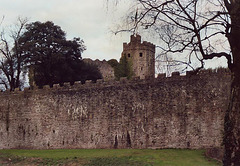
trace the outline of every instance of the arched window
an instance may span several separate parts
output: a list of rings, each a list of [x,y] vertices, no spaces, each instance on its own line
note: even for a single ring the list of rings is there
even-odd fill
[[[139,53],[139,56],[142,57],[144,55],[141,53]]]
[[[129,52],[128,56],[130,59],[131,56]]]

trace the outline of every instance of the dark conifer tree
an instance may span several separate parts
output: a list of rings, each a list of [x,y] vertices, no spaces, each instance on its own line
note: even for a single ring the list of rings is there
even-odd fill
[[[27,30],[21,37],[18,42],[21,50],[25,57],[25,62],[31,66],[33,70],[33,79],[38,86],[48,85],[52,86],[54,84],[66,82],[83,81],[86,79],[91,79],[95,80],[101,77],[101,75],[96,67],[85,64],[82,60],[81,55],[86,48],[83,41],[79,38],[75,38],[72,40],[66,40],[66,34],[60,27],[49,21],[44,23],[39,22],[35,22],[27,25]]]

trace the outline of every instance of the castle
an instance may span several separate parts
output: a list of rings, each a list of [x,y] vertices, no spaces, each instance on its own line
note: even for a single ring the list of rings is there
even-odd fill
[[[135,76],[139,76],[141,80],[142,79],[149,77],[155,77],[155,45],[154,45],[151,43],[144,41],[141,44],[141,36],[139,35],[133,36],[135,35],[131,35],[130,42],[131,43],[123,43],[123,48],[122,57],[125,56],[127,57],[127,60],[131,62],[132,66],[133,74],[134,72]]]
[[[82,60],[84,61],[84,62],[89,64],[97,66],[97,67],[99,70],[101,74],[103,79],[106,80],[110,80],[114,79],[114,70],[111,66],[111,65],[108,64],[106,60],[101,61],[97,59],[96,60],[92,60],[92,59],[87,58]]]
[[[147,62],[154,63],[154,54],[155,48],[152,44],[144,42],[142,44],[140,36],[132,36],[129,44],[124,44],[123,54],[130,55],[129,59],[137,62],[133,67],[137,77],[130,80],[123,78],[119,81],[109,80],[110,81],[99,80],[95,83],[88,81],[84,84],[80,82],[75,82],[73,86],[66,82],[63,87],[54,84],[53,88],[46,86],[41,89],[35,89],[31,90],[26,87],[24,91],[4,92],[0,93],[0,149],[22,148],[33,149],[87,148],[179,148],[200,149],[212,147],[221,147],[223,132],[224,117],[230,90],[231,76],[229,71],[225,69],[200,71],[197,75],[193,75],[192,72],[187,72],[187,76],[180,76],[179,73],[172,73],[172,77],[168,77],[161,73],[157,78],[153,77],[154,69],[153,64]],[[135,44],[140,49],[134,49]]]
[[[143,79],[151,77],[154,78],[155,76],[155,47],[156,46],[149,42],[145,41],[141,42],[141,36],[139,35],[131,35],[129,43],[123,43],[123,50],[121,56],[122,58],[124,55],[131,66],[133,73],[134,76]],[[104,80],[109,80],[114,79],[114,70],[105,60],[101,61],[97,60],[94,61],[90,59],[83,59],[83,61],[87,63],[92,64],[98,67],[100,71]]]

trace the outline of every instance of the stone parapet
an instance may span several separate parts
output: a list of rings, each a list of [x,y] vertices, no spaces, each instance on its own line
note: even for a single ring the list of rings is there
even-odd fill
[[[38,89],[10,92],[1,92],[0,97],[0,149],[52,149],[75,148],[156,148],[181,148],[198,149],[216,147],[221,147],[225,110],[227,109],[231,80],[231,73],[225,69],[221,69],[216,71],[206,70],[194,75],[189,71],[185,77],[175,72],[172,77],[165,77],[164,73],[153,79],[140,79],[137,77],[131,80],[123,78],[119,81],[109,80],[111,81],[97,80],[96,83],[87,80],[85,84],[76,81],[73,85],[67,83],[62,86],[56,85],[51,88],[46,86],[42,89]]]

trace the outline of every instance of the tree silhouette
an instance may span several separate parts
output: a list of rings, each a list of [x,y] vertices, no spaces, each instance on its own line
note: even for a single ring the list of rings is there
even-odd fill
[[[20,50],[18,41],[22,34],[25,30],[25,27],[27,23],[27,19],[20,18],[19,17],[14,31],[13,29],[8,37],[6,37],[7,34],[3,31],[1,32],[0,43],[0,53],[1,57],[0,62],[0,84],[3,85],[5,89],[9,89],[10,91],[14,91],[15,88],[22,88],[25,81],[25,77],[27,69],[24,62],[25,58],[25,57]]]
[[[31,67],[33,71],[32,74],[33,79],[38,86],[48,85],[53,86],[53,84],[68,82],[80,81],[85,81],[85,79],[91,79],[96,80],[97,78],[101,78],[101,75],[96,67],[92,66],[86,64],[82,61],[81,54],[85,49],[83,42],[80,38],[75,38],[72,40],[67,40],[65,32],[58,26],[53,23],[49,21],[44,23],[39,22],[35,22],[30,24],[26,26],[26,31],[21,37],[18,41],[22,52],[26,57],[26,61]]]

